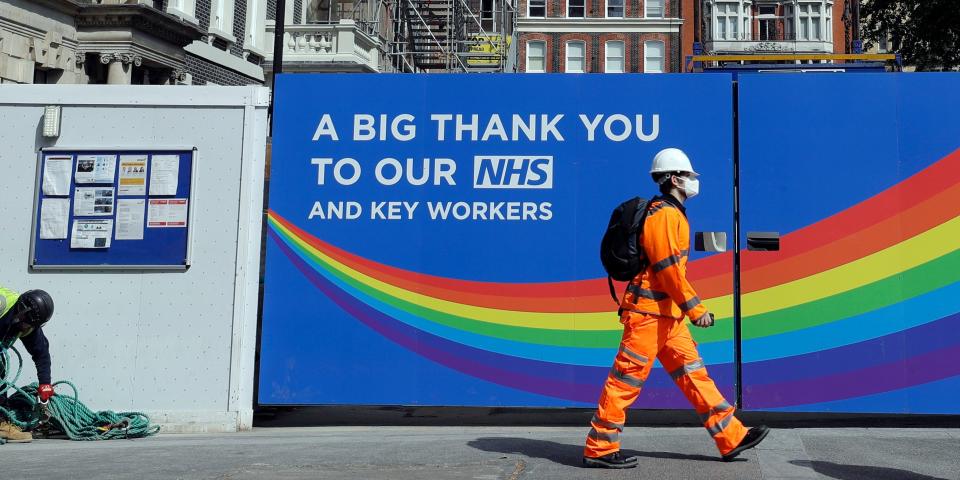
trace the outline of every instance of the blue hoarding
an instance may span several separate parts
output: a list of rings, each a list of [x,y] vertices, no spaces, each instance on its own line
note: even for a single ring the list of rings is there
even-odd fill
[[[702,194],[687,205],[693,230],[731,231],[733,196],[732,92],[730,75],[279,75],[270,191],[259,397],[261,404],[382,404],[588,406],[595,403],[618,346],[621,329],[598,256],[599,242],[611,210],[626,198],[657,194],[648,172],[653,155],[666,146],[685,149],[702,175]],[[694,332],[710,372],[726,396],[733,397],[731,255],[693,253],[688,273],[708,307],[721,318],[716,328]],[[647,408],[684,407],[688,403],[660,367],[649,379],[636,406]],[[320,92],[345,92],[335,98]]]

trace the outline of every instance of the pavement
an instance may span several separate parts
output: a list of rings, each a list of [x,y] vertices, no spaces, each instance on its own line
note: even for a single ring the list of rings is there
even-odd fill
[[[93,442],[41,439],[29,444],[0,445],[0,479],[64,478],[91,479],[214,479],[219,480],[262,479],[294,480],[307,479],[418,480],[476,479],[481,480],[562,479],[786,479],[895,480],[960,479],[960,428],[775,428],[761,445],[729,463],[722,462],[703,428],[677,427],[629,427],[623,432],[623,451],[639,457],[638,468],[618,471],[582,468],[580,464],[586,428],[563,426],[539,427],[517,426],[329,426],[325,427],[256,428],[249,432],[229,434],[163,434],[146,439]]]

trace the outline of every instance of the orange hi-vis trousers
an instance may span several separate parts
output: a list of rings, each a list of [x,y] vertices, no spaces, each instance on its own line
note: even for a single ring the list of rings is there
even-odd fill
[[[620,450],[620,435],[625,424],[626,410],[636,399],[653,366],[653,359],[657,357],[698,413],[705,427],[714,440],[721,454],[726,454],[736,447],[745,437],[747,429],[734,415],[736,409],[727,402],[709,377],[685,321],[631,312],[623,314],[624,331],[619,350],[600,397],[598,409],[591,422],[591,430],[587,436],[584,457],[600,457]]]

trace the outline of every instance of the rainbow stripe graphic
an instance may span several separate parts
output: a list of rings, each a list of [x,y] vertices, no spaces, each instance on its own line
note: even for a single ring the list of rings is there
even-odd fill
[[[886,394],[942,381],[956,381],[960,373],[960,215],[960,149],[899,184],[847,210],[784,236],[780,253],[744,252],[742,263],[744,407],[762,409],[824,410],[848,400]],[[315,288],[353,318],[394,343],[450,369],[503,386],[583,405],[593,405],[622,334],[603,278],[557,283],[515,284],[462,281],[402,270],[353,255],[304,231],[278,213],[270,211],[268,236],[281,253]],[[690,262],[690,279],[719,320],[716,328],[693,332],[716,383],[731,385],[732,343],[732,256],[721,254]],[[644,388],[639,405],[646,407],[687,407],[686,402],[666,375],[654,373]],[[944,412],[957,407],[944,404]]]

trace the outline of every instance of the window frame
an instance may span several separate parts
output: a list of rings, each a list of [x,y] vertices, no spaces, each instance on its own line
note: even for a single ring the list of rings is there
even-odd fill
[[[244,50],[254,53],[262,57],[266,55],[266,0],[247,0],[247,4],[246,13]]]
[[[569,40],[564,43],[564,73],[586,73],[586,42],[582,40]],[[581,68],[577,71],[570,71],[570,48],[571,44],[579,44],[581,48],[580,62]]]
[[[234,0],[211,0],[210,8],[209,29],[215,34],[219,36],[232,38],[233,34],[233,25],[236,6]],[[218,9],[222,11],[221,22],[217,23],[215,19],[217,18]]]
[[[605,18],[625,18],[625,10],[626,0],[614,0],[621,4],[617,7],[611,7],[614,8],[619,8],[621,13],[619,16],[611,16],[610,13],[611,6],[610,5],[611,1],[615,1],[613,0],[605,0],[604,9]]]
[[[546,18],[547,10],[547,0],[527,0],[527,18]],[[543,11],[543,15],[534,15],[531,13],[534,6],[534,2],[541,4],[536,7],[540,8],[542,4]]]
[[[546,73],[547,68],[546,61],[546,56],[547,50],[546,45],[546,41],[542,40],[528,40],[526,43],[526,53],[525,51],[526,58],[524,71],[527,73]],[[531,54],[530,56],[531,46],[535,44],[542,45],[542,54],[540,58],[542,58],[542,70],[530,71],[530,64]]]
[[[666,45],[664,41],[658,40],[648,40],[644,42],[644,49],[643,53],[644,59],[643,73],[667,73],[666,64]],[[659,57],[661,67],[659,71],[650,71],[648,68],[648,59],[650,58],[648,54],[649,49],[648,46],[652,44],[659,44],[661,54]]]
[[[604,73],[626,73],[626,67],[625,60],[626,56],[626,48],[625,41],[621,40],[609,40],[604,43]],[[621,50],[619,58],[621,67],[620,66],[620,71],[615,72],[611,72],[609,68],[610,52],[610,44],[618,44],[621,46]]]
[[[740,19],[744,17],[743,6],[739,1],[724,0],[726,1],[718,1],[714,4],[712,21],[714,36],[714,40],[721,41],[735,41],[747,37],[741,36],[740,27]],[[721,25],[722,27],[722,36],[721,33]]]
[[[176,16],[190,20],[192,22],[196,23],[196,0],[171,0],[167,3],[166,8],[167,12]]]
[[[660,14],[655,16],[650,14],[650,2],[654,0],[645,0],[644,5],[644,18],[666,18],[666,9],[665,0],[655,0],[659,2]]]
[[[574,5],[571,3],[575,0],[567,0],[566,18],[586,18],[586,12],[587,14],[586,5],[586,0],[576,0],[580,2],[580,5]],[[582,8],[582,15],[576,16],[571,15],[571,8]]]

